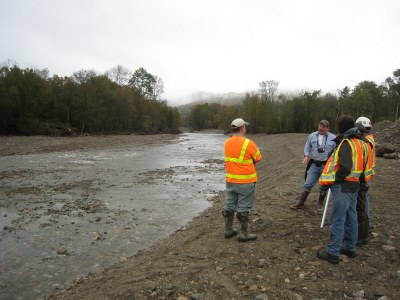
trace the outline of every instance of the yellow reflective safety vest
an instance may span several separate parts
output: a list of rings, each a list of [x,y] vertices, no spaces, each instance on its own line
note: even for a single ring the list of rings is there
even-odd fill
[[[248,139],[241,135],[234,135],[227,140],[226,141],[224,147],[225,164],[226,174],[226,181],[233,183],[248,183],[257,182],[257,175],[255,165],[255,163],[261,160],[262,156],[259,150],[254,142]]]
[[[369,134],[365,136],[366,141],[367,139],[368,154],[368,158],[364,174],[365,176],[365,181],[367,182],[371,180],[375,174],[376,154],[375,143],[374,138],[372,134]]]
[[[335,182],[336,174],[339,168],[339,151],[344,141],[348,142],[351,148],[352,156],[352,166],[350,174],[344,179],[347,181],[358,182],[360,177],[364,172],[367,161],[368,152],[366,143],[359,139],[355,138],[344,138],[337,147],[329,158],[320,177],[319,182],[320,185],[330,185]]]

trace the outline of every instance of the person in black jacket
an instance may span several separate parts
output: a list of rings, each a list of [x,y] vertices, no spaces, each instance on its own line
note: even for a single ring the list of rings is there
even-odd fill
[[[344,115],[338,118],[337,125],[340,134],[335,140],[338,145],[330,157],[322,173],[319,181],[320,185],[326,189],[330,188],[332,193],[332,209],[330,219],[330,242],[327,247],[326,251],[317,252],[317,257],[333,264],[339,264],[339,254],[343,254],[352,258],[356,257],[356,245],[358,233],[357,210],[356,212],[357,200],[357,196],[360,185],[359,179],[364,170],[366,158],[365,145],[362,139],[362,135],[359,129],[355,127],[353,117]]]

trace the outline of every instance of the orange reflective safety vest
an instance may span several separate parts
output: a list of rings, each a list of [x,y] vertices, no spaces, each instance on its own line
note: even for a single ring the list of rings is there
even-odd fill
[[[261,160],[262,156],[259,150],[254,142],[248,139],[241,135],[234,135],[225,142],[224,149],[225,162],[226,174],[226,181],[233,183],[248,183],[257,182],[257,175],[255,167],[255,163]]]
[[[375,147],[375,143],[374,138],[372,134],[369,134],[365,136],[366,141],[367,139],[368,155],[368,159],[365,170],[364,174],[365,176],[365,181],[367,182],[371,180],[375,174],[376,153]]]
[[[320,177],[319,182],[320,185],[332,185],[335,181],[336,173],[339,168],[339,151],[344,141],[348,142],[351,148],[352,156],[352,161],[353,163],[350,174],[344,179],[347,181],[358,182],[360,177],[364,172],[367,161],[368,150],[366,144],[362,140],[355,138],[344,138],[340,143],[329,158]]]

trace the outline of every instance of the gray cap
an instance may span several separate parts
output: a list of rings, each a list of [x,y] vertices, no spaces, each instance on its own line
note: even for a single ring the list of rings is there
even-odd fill
[[[325,120],[322,120],[318,123],[321,124],[322,124],[326,126],[327,127],[329,127],[329,121]]]
[[[233,120],[231,124],[231,127],[234,128],[239,128],[245,125],[249,125],[249,123],[245,121],[241,118],[236,118],[238,119]]]

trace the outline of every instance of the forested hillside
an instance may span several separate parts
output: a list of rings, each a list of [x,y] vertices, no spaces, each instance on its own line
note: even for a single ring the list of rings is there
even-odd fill
[[[49,76],[49,70],[22,69],[15,65],[4,65],[0,70],[0,134],[23,134],[27,135],[38,134],[107,133],[138,132],[142,133],[177,132],[179,127],[183,125],[194,130],[200,130],[209,128],[229,130],[230,121],[239,116],[250,122],[249,131],[255,133],[311,132],[320,119],[326,119],[333,123],[340,114],[348,114],[354,117],[366,116],[374,122],[385,120],[397,120],[399,116],[400,92],[400,69],[396,70],[380,84],[367,80],[360,83],[353,88],[345,87],[339,91],[337,95],[315,90],[311,92],[299,92],[298,94],[278,93],[279,82],[269,80],[260,82],[258,92],[246,93],[243,100],[240,94],[235,94],[234,100],[215,97],[204,103],[193,103],[180,109],[171,107],[161,97],[164,87],[162,79],[140,68],[133,73],[119,65],[102,74],[89,70],[82,70],[69,77]]]
[[[301,92],[296,95],[291,95],[282,93],[277,94],[279,83],[272,80],[259,82],[259,92],[247,93],[241,105],[225,105],[218,103],[205,103],[194,105],[189,113],[185,117],[185,126],[198,130],[209,128],[216,128],[228,130],[231,120],[239,116],[250,122],[249,128],[252,133],[310,132],[321,119],[328,119],[333,125],[338,115],[348,114],[356,118],[360,116],[366,116],[374,122],[385,120],[396,121],[399,116],[400,92],[400,69],[396,69],[391,76],[386,78],[383,83],[379,85],[371,81],[363,81],[353,88],[345,87],[338,91],[338,95],[328,93],[324,94],[319,89],[311,92]]]
[[[165,101],[160,100],[160,96],[163,92],[163,83],[161,79],[147,72],[144,68],[140,68],[133,73],[119,65],[102,75],[90,70],[83,70],[75,73],[69,77],[49,76],[49,70],[21,69],[17,65],[0,67],[0,134],[69,134],[74,131],[78,133],[135,132],[155,133],[176,131],[180,124],[180,116],[176,108],[169,107]]]

